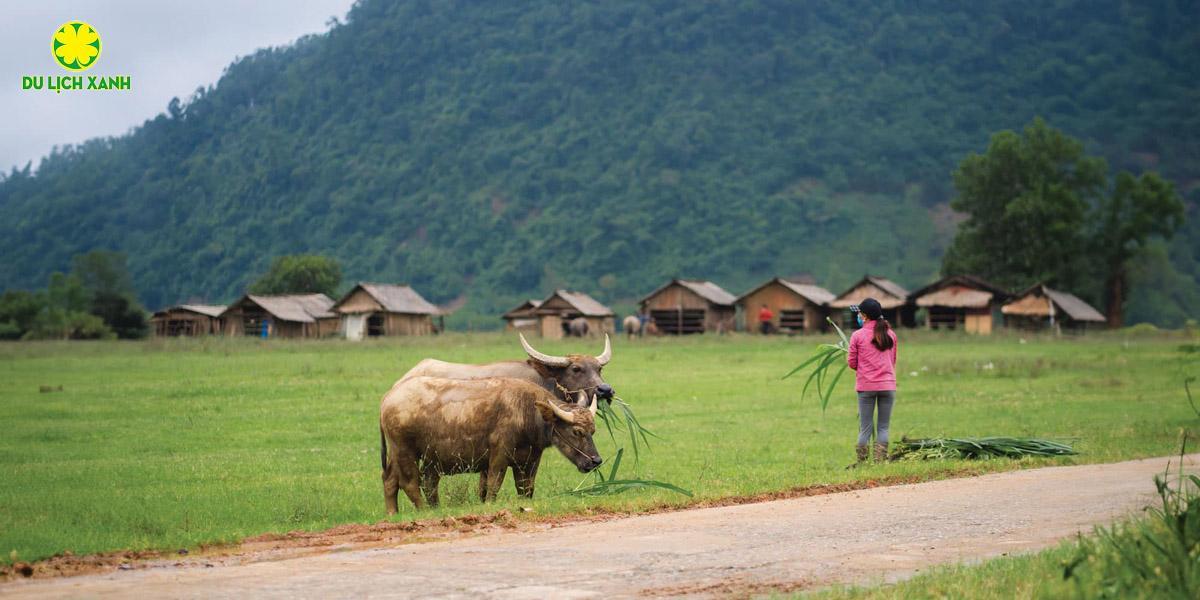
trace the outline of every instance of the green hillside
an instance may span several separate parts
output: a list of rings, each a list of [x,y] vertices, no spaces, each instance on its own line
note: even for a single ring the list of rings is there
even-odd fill
[[[38,288],[74,254],[97,248],[125,250],[141,299],[150,307],[188,299],[231,300],[280,253],[322,253],[338,258],[349,280],[406,281],[438,303],[465,297],[469,314],[489,315],[557,285],[583,289],[608,302],[626,302],[674,275],[711,278],[738,294],[769,275],[807,275],[836,291],[869,270],[916,287],[935,276],[956,221],[945,205],[952,193],[950,172],[966,153],[983,150],[992,131],[1021,128],[1038,114],[1120,168],[1159,170],[1189,199],[1189,223],[1168,249],[1146,260],[1130,319],[1172,322],[1200,303],[1200,229],[1196,206],[1200,196],[1200,6],[1195,2],[1018,1],[1002,3],[741,0],[734,2],[360,0],[340,25],[284,48],[264,50],[231,63],[220,81],[121,138],[92,140],[54,153],[33,169],[13,170],[0,185],[0,288]]]

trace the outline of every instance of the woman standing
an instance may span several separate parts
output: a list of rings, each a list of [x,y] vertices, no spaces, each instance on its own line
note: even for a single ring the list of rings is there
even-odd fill
[[[881,305],[874,298],[866,298],[859,305],[849,307],[856,313],[860,328],[850,336],[848,352],[848,366],[856,371],[856,386],[860,427],[856,449],[856,465],[867,460],[872,433],[875,433],[875,460],[881,462],[887,459],[890,418],[895,398],[896,387],[895,366],[897,355],[897,339],[888,322],[883,316]],[[875,422],[876,410],[878,414],[877,426]]]

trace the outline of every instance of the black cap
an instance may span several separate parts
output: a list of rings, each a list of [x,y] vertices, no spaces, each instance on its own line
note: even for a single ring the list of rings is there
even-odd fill
[[[873,320],[879,319],[882,315],[882,308],[879,302],[873,298],[866,298],[857,305],[858,312],[860,312],[870,319]]]

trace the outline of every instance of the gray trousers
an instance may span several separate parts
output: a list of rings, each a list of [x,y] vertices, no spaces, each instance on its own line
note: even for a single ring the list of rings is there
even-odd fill
[[[895,398],[895,390],[887,391],[858,391],[858,410],[860,426],[857,444],[861,446],[869,445],[874,431],[876,443],[886,445],[888,441],[891,414]],[[874,426],[876,407],[878,411],[878,427]]]

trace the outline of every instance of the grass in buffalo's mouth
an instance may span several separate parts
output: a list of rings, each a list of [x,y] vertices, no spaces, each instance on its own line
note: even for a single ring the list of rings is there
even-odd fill
[[[642,446],[649,446],[649,437],[659,437],[643,426],[633,413],[631,406],[618,396],[614,396],[611,403],[602,401],[598,402],[598,408],[597,412],[604,424],[611,440],[615,444],[619,443],[616,438],[615,430],[623,430],[628,433],[630,444],[634,451],[635,461],[640,460],[640,450]]]
[[[657,488],[674,492],[689,497],[693,496],[692,492],[672,484],[655,480],[625,477],[618,478],[618,472],[625,449],[621,448],[617,452],[609,469],[609,474],[607,478],[600,469],[593,472],[594,479],[592,483],[587,485],[587,478],[574,488],[562,495],[584,497],[614,495],[637,489]]]
[[[522,356],[513,336],[494,334],[448,335],[354,343],[207,339],[142,342],[0,344],[0,560],[32,560],[68,549],[78,554],[118,549],[177,548],[234,540],[263,533],[326,529],[343,523],[372,523],[384,518],[378,454],[378,399],[405,370],[426,356],[461,362],[486,362]],[[633,405],[638,425],[633,425],[614,402],[613,434],[605,426],[595,439],[601,455],[610,461],[625,446],[624,470],[637,462],[636,478],[670,483],[693,493],[692,499],[668,489],[641,486],[636,493],[566,496],[581,480],[575,467],[552,449],[543,456],[533,502],[517,497],[509,478],[494,505],[481,505],[476,497],[477,475],[444,477],[441,508],[419,513],[403,503],[398,519],[410,520],[529,508],[537,515],[564,515],[596,509],[627,512],[760,495],[801,487],[900,478],[915,480],[938,477],[963,465],[958,460],[900,461],[843,471],[853,456],[856,404],[850,377],[836,382],[824,417],[799,403],[795,382],[778,380],[821,339],[733,335],[615,341],[614,357],[603,374]],[[922,430],[957,439],[995,430],[1017,437],[1076,440],[1080,456],[1022,458],[1021,466],[1110,461],[1172,453],[1179,427],[1198,422],[1180,391],[1180,338],[1101,336],[1067,339],[996,336],[981,338],[900,330],[899,390],[892,422],[893,435]],[[547,341],[545,352],[567,354],[580,351],[577,340]],[[1014,461],[978,461],[970,465],[981,471],[1011,469]],[[639,457],[628,436],[634,427],[654,432],[638,439]]]

